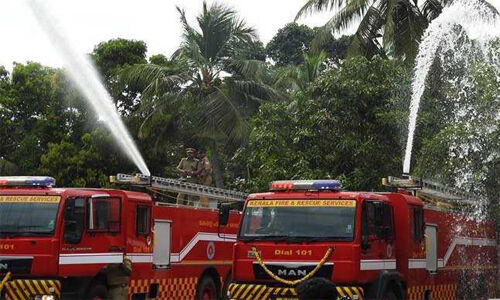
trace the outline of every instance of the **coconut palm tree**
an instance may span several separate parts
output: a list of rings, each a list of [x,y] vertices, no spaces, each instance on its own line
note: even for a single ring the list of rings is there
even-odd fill
[[[274,86],[283,87],[289,90],[295,91],[296,90],[305,91],[310,83],[312,83],[315,79],[319,77],[321,70],[324,69],[324,65],[327,60],[327,55],[324,51],[316,52],[303,53],[304,61],[300,66],[290,66],[280,69],[275,77],[277,78]]]
[[[324,25],[324,32],[329,34],[333,31],[341,31],[359,22],[351,50],[358,48],[358,54],[368,55],[390,53],[400,56],[405,56],[408,62],[412,63],[417,53],[419,40],[429,22],[439,15],[445,5],[453,0],[427,0],[419,2],[418,0],[308,0],[298,13],[295,19],[312,12],[333,9],[337,11],[333,17]]]
[[[197,18],[197,29],[188,23],[184,10],[178,8],[183,29],[183,36],[180,48],[172,55],[172,65],[162,66],[151,64],[136,66],[127,71],[125,79],[135,81],[140,81],[145,87],[144,97],[149,99],[150,113],[152,117],[159,109],[177,102],[194,103],[190,106],[198,124],[197,136],[205,141],[210,149],[212,161],[214,168],[216,185],[222,188],[223,184],[218,159],[217,142],[223,140],[236,144],[245,142],[248,132],[247,122],[252,114],[256,112],[260,103],[280,97],[267,83],[267,70],[264,62],[256,60],[248,59],[248,49],[256,44],[256,31],[242,20],[238,18],[235,11],[218,3],[208,6],[204,1],[202,12]]]

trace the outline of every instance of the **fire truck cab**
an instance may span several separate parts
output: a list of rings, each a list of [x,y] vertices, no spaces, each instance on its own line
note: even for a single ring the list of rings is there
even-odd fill
[[[486,220],[478,220],[459,213],[448,207],[427,203],[405,190],[383,193],[341,191],[339,182],[334,180],[303,181],[273,181],[270,192],[249,195],[245,205],[236,244],[233,249],[233,281],[228,290],[228,296],[232,299],[269,299],[297,297],[296,286],[314,277],[325,277],[335,283],[338,299],[456,299],[457,294],[465,295],[466,299],[483,299],[495,294],[497,257],[495,235],[491,223]]]
[[[219,232],[217,222],[218,211],[214,209],[154,202],[148,193],[112,189],[54,188],[55,180],[49,177],[2,177],[0,181],[0,280],[5,279],[0,286],[1,299],[107,299],[106,269],[108,265],[122,263],[126,255],[131,261],[133,270],[128,284],[129,298],[134,299],[177,299],[198,298],[215,299],[220,296],[224,284],[230,276],[231,252],[239,219],[238,214],[231,214],[229,225]]]

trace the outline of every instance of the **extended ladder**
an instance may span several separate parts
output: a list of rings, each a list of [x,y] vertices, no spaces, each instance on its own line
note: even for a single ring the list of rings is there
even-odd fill
[[[475,204],[479,198],[478,196],[459,189],[450,187],[427,180],[419,178],[411,177],[403,179],[389,176],[383,183],[384,185],[392,187],[397,187],[416,191],[416,194],[422,198],[436,200],[446,202],[452,204],[464,204],[468,205]]]
[[[111,182],[119,184],[125,184],[140,187],[149,187],[153,189],[169,192],[180,193],[195,196],[204,196],[211,199],[230,202],[239,202],[244,201],[247,195],[246,193],[230,190],[190,183],[182,180],[153,176],[139,175],[141,174],[134,175],[122,174],[120,173],[115,176],[110,177]]]

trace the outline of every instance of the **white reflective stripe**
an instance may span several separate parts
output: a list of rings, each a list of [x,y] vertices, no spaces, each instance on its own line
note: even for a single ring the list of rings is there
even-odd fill
[[[408,264],[408,268],[411,269],[425,269],[426,267],[426,259],[409,259]]]
[[[444,267],[444,260],[442,259],[438,259],[438,268],[440,268]]]
[[[236,242],[236,235],[232,234],[222,234],[212,233],[198,232],[188,243],[179,253],[171,253],[171,262],[178,262],[182,261],[185,257],[194,247],[199,241],[227,242]]]
[[[360,270],[377,270],[392,269],[396,269],[396,260],[394,259],[383,259],[381,260],[361,260],[360,263]]]
[[[492,247],[496,246],[496,240],[492,239],[482,238],[477,238],[458,236],[453,239],[444,257],[438,259],[438,268],[442,268],[446,266],[448,261],[457,245],[470,246],[481,246],[479,247],[488,246],[492,246]],[[426,259],[408,259],[408,265],[409,269],[426,269]]]
[[[0,256],[0,259],[33,259],[33,256]]]
[[[79,253],[77,254],[60,254],[59,261],[59,265],[72,264],[91,264],[112,263],[119,263],[123,262],[123,253]]]
[[[127,257],[130,259],[132,263],[152,263],[153,259],[153,255],[150,253],[127,253]]]
[[[444,257],[444,260],[443,267],[446,266],[446,265],[454,250],[457,245],[472,246],[496,246],[496,240],[492,239],[483,238],[479,238],[463,237],[459,236],[454,238]]]

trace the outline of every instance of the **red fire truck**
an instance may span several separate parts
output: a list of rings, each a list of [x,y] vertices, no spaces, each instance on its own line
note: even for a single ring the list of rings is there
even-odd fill
[[[474,219],[456,211],[449,203],[463,200],[420,183],[418,191],[397,188],[393,191],[384,193],[341,191],[339,182],[332,180],[317,181],[280,181],[271,183],[271,192],[248,195],[236,243],[233,250],[232,283],[227,291],[230,299],[268,299],[297,297],[296,286],[312,277],[323,277],[329,279],[335,284],[339,299],[485,299],[496,294],[497,272],[497,250],[493,226],[489,221]],[[411,180],[394,180],[390,184],[411,186]]]
[[[1,298],[12,299],[106,299],[108,288],[106,282],[106,268],[109,264],[122,263],[125,255],[131,260],[133,269],[129,284],[129,299],[217,299],[230,277],[231,256],[240,217],[237,213],[231,213],[228,226],[218,229],[218,209],[178,205],[153,201],[149,194],[141,192],[113,189],[52,188],[56,181],[49,177],[0,177],[0,281],[3,277]],[[205,193],[213,198],[226,199],[243,198],[235,192],[203,187]],[[166,186],[165,179],[154,178],[147,185],[158,190]],[[194,195],[198,194],[183,183],[172,181],[178,188]]]

